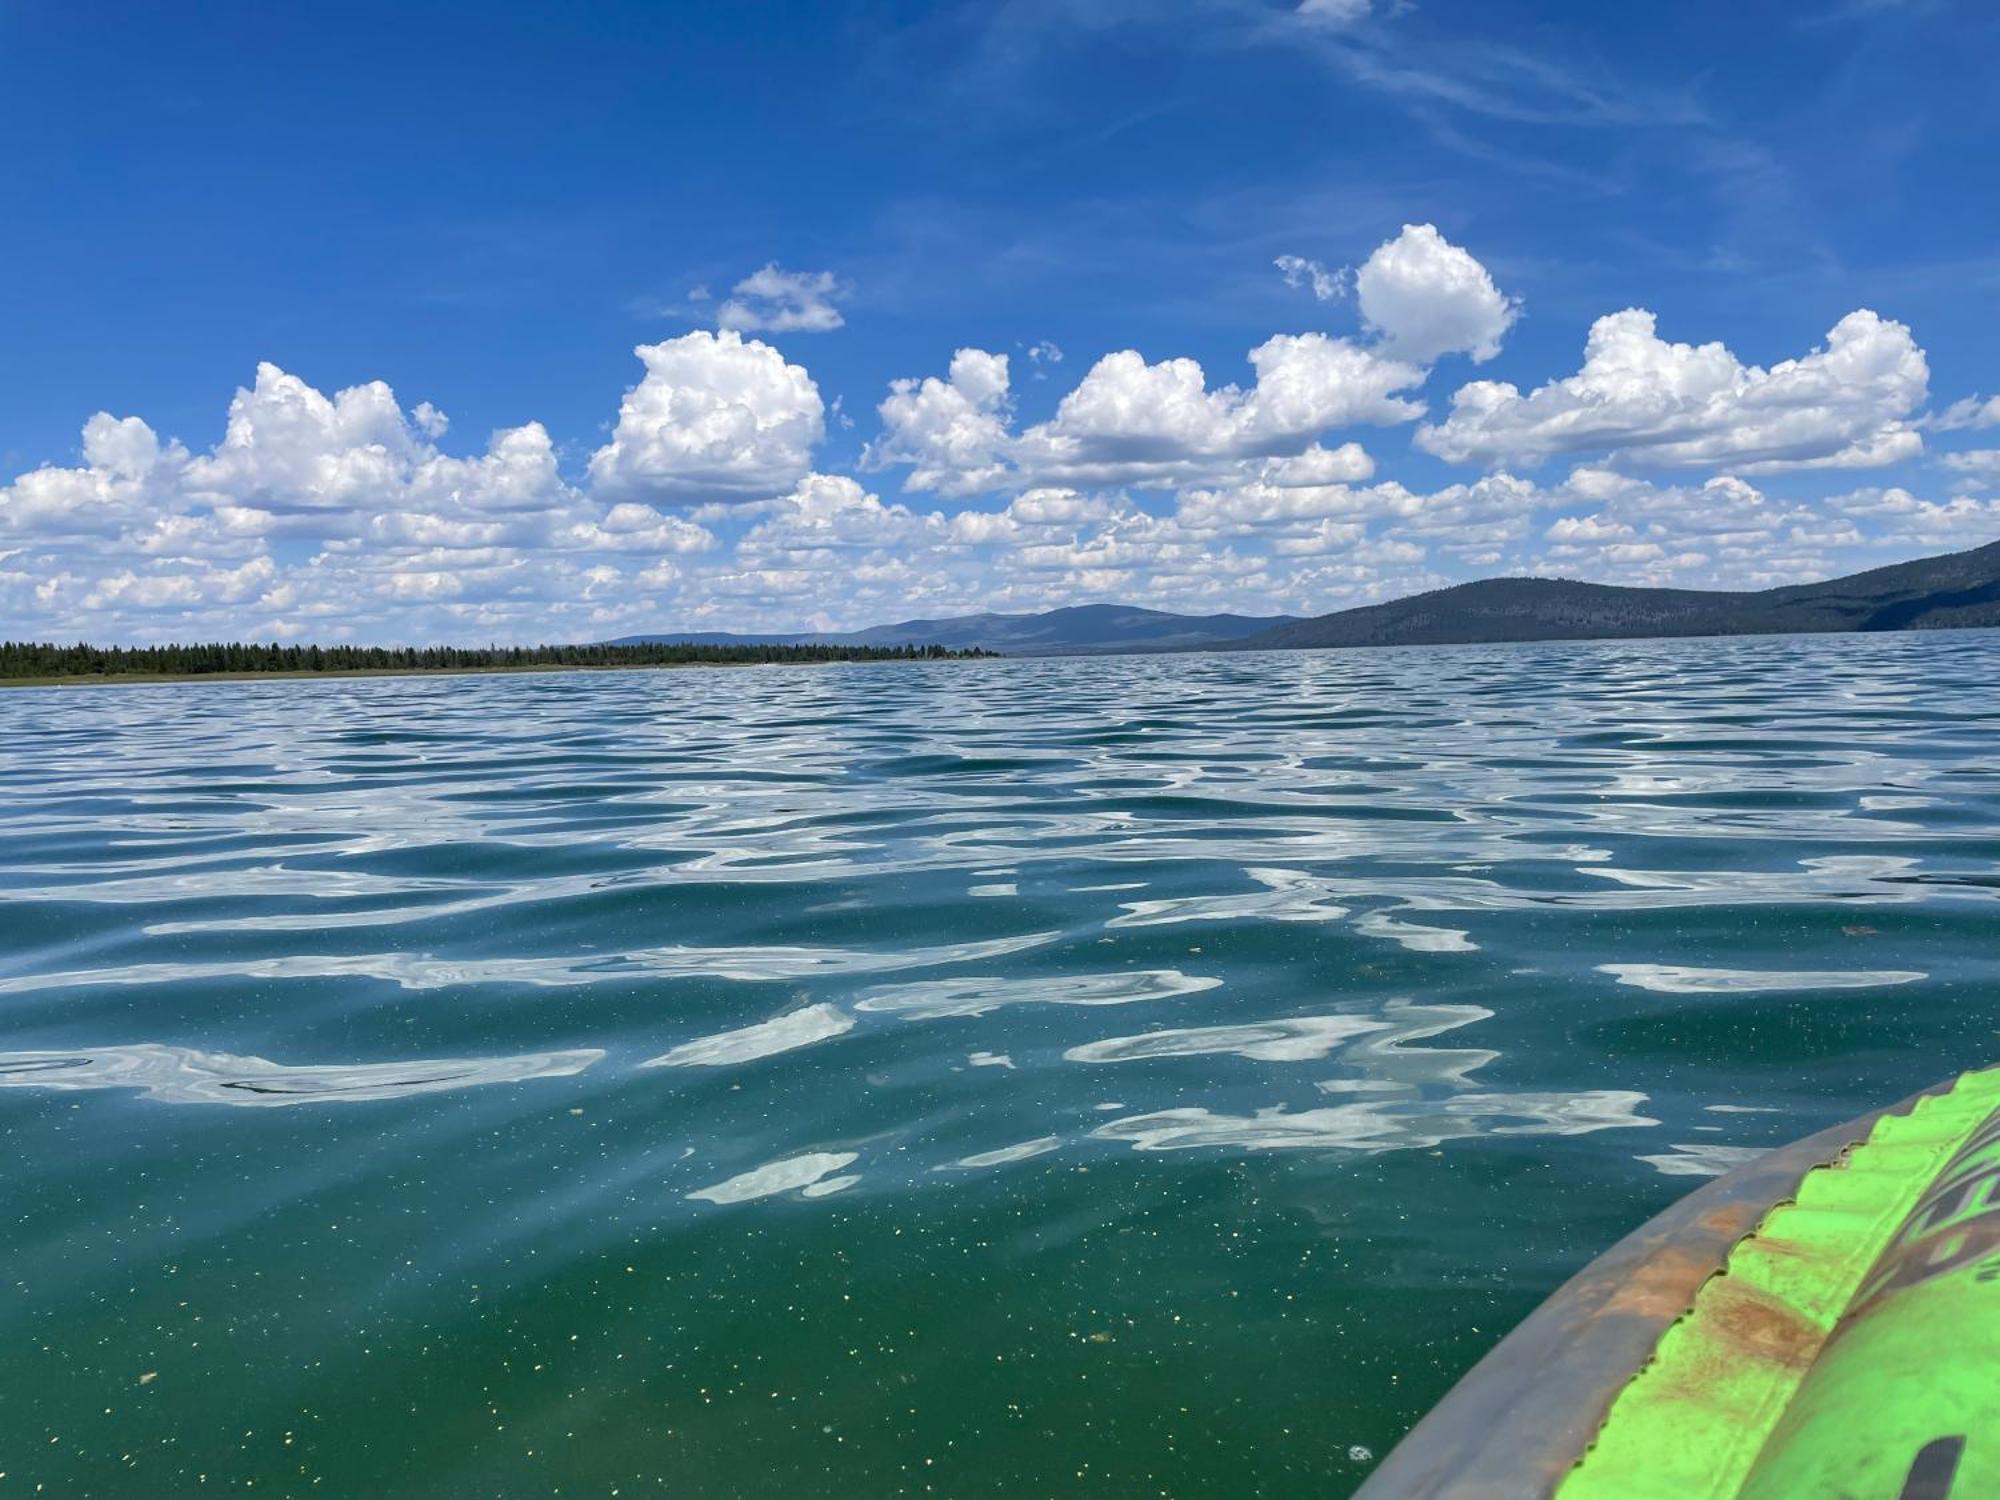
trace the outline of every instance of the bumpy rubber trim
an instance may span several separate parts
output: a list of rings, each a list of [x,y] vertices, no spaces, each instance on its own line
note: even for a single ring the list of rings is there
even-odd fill
[[[1981,1255],[1965,1253],[1963,1204],[1976,1213],[1997,1162],[1989,1125],[2000,1106],[2000,1068],[1963,1076],[1948,1092],[1920,1100],[1908,1114],[1882,1116],[1861,1145],[1804,1175],[1792,1200],[1775,1206],[1700,1289],[1689,1311],[1662,1335],[1654,1356],[1617,1397],[1595,1441],[1557,1492],[1561,1500],[1742,1500],[1823,1494],[1866,1500],[1899,1500],[1911,1475],[1942,1472],[1940,1457],[1918,1461],[1935,1440],[1962,1437],[1965,1423],[1953,1414],[1939,1431],[1946,1389],[1958,1383],[2000,1396],[2000,1371],[1928,1318],[1911,1319],[1924,1304],[1908,1295],[1953,1268],[1976,1274]],[[2000,1312],[2000,1298],[1969,1279],[1962,1295],[1944,1301],[1977,1324]],[[1968,1482],[1964,1463],[1954,1459],[1943,1495]]]

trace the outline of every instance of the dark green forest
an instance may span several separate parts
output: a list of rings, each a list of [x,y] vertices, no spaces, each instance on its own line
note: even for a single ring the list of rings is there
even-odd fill
[[[115,647],[0,641],[0,679],[147,676],[197,676],[221,674],[464,671],[557,668],[597,669],[714,664],[809,663],[956,659],[993,654],[978,650],[954,650],[935,645],[869,646],[802,644],[778,645],[723,645],[672,643],[465,648],[290,645],[231,642]]]

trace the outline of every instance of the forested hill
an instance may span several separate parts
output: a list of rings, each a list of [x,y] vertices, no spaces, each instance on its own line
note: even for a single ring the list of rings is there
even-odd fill
[[[1829,581],[1746,592],[1621,587],[1545,578],[1491,579],[1297,621],[1228,644],[1238,649],[1431,644],[1670,636],[1887,631],[2000,625],[2000,541],[1972,550],[1912,561]]]
[[[809,644],[751,644],[729,645],[670,643],[512,647],[386,647],[216,643],[135,647],[103,647],[0,641],[0,680],[127,677],[507,670],[546,668],[614,668],[719,664],[803,663],[948,659],[990,654],[931,645],[885,647]]]

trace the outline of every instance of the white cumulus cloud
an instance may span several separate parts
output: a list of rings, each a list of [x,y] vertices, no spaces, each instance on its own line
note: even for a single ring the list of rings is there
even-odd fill
[[[1974,449],[1940,455],[1938,461],[1944,468],[1985,480],[2000,480],[2000,449]]]
[[[787,272],[772,261],[735,284],[731,296],[715,309],[718,328],[743,332],[827,332],[843,327],[844,319],[835,303],[845,297],[847,289],[831,272]]]
[[[1211,385],[1202,365],[1186,357],[1152,362],[1131,348],[1102,356],[1061,400],[1052,419],[1015,431],[1006,358],[975,349],[959,349],[946,377],[896,380],[879,408],[884,433],[867,451],[872,466],[909,465],[908,489],[959,497],[1017,485],[1130,485],[1143,487],[1250,482],[1244,466],[1305,452],[1335,429],[1400,424],[1424,415],[1425,405],[1412,397],[1434,360],[1452,351],[1490,358],[1518,311],[1479,262],[1427,225],[1414,225],[1377,248],[1356,278],[1368,340],[1314,332],[1274,335],[1247,353],[1255,381]],[[1289,254],[1276,262],[1285,279],[1324,300],[1341,292],[1346,274]]]
[[[872,465],[910,464],[907,488],[964,496],[1015,484],[1164,486],[1233,474],[1241,464],[1306,453],[1329,428],[1412,421],[1424,407],[1397,394],[1420,384],[1424,371],[1347,340],[1310,333],[1275,336],[1249,353],[1256,379],[1250,387],[1210,386],[1200,363],[1184,358],[1151,363],[1132,349],[1104,356],[1064,398],[1052,419],[1014,433],[1006,357],[966,348],[954,357],[948,378],[897,381],[880,407],[884,434],[868,451]]]
[[[1505,337],[1517,310],[1473,258],[1418,224],[1368,257],[1359,334],[1287,333],[1258,343],[1236,383],[1190,359],[1151,360],[1125,349],[1090,364],[1061,398],[1023,421],[1011,376],[1065,374],[1053,345],[1019,345],[1016,360],[968,346],[938,376],[892,383],[866,465],[908,467],[900,495],[815,467],[828,413],[807,370],[737,329],[697,332],[639,349],[645,369],[579,484],[564,479],[561,448],[539,422],[500,429],[482,448],[447,452],[445,415],[427,401],[405,407],[382,381],[326,392],[271,364],[233,397],[212,446],[182,445],[135,416],[94,415],[76,457],[0,482],[0,634],[77,639],[591,640],[666,628],[836,630],[904,618],[1115,599],[1191,611],[1320,613],[1492,573],[1555,573],[1610,582],[1747,587],[1820,577],[2000,536],[2000,502],[1970,495],[1995,469],[1990,448],[1940,456],[1955,495],[1932,499],[1892,487],[1815,500],[1761,492],[1751,481],[1762,469],[1855,464],[1918,450],[1917,431],[1985,421],[1983,397],[1921,417],[1928,371],[1906,328],[1862,312],[1842,321],[1822,349],[1766,370],[1744,365],[1724,347],[1666,344],[1640,311],[1600,320],[1580,373],[1530,390],[1474,381],[1421,442],[1445,456],[1516,465],[1574,452],[1579,463],[1558,483],[1502,468],[1430,489],[1385,476],[1347,429],[1415,421],[1429,363],[1459,353],[1482,359]],[[1720,470],[1675,484],[1634,475],[1640,465]]]
[[[910,465],[908,488],[957,497],[1000,487],[1009,477],[1008,455],[1012,445],[1008,356],[965,347],[955,352],[945,378],[897,379],[878,409],[884,434],[866,450],[870,466]]]
[[[1372,0],[1299,0],[1295,14],[1303,20],[1316,25],[1338,28],[1350,26],[1366,18],[1372,9]]]
[[[1405,225],[1398,236],[1375,249],[1353,279],[1364,323],[1377,334],[1386,354],[1426,366],[1447,353],[1466,353],[1480,363],[1497,355],[1502,338],[1519,315],[1519,303],[1501,293],[1486,268],[1467,251],[1448,242],[1432,224]]]
[[[1975,395],[1960,399],[1941,411],[1930,416],[1920,424],[1934,430],[1947,431],[2000,426],[2000,396],[1988,398]]]
[[[1040,475],[1101,483],[1137,483],[1158,478],[1176,479],[1190,466],[1301,452],[1326,430],[1359,424],[1388,425],[1420,416],[1423,406],[1396,395],[1421,383],[1423,371],[1345,340],[1318,333],[1274,336],[1248,354],[1257,378],[1249,388],[1226,385],[1210,388],[1199,363],[1182,357],[1151,364],[1131,349],[1103,357],[1062,401],[1053,420],[1028,429],[1018,446],[1018,461]]]
[[[230,404],[224,438],[211,452],[189,461],[181,481],[192,496],[236,512],[254,512],[269,516],[449,509],[482,512],[537,510],[558,502],[564,496],[552,440],[539,422],[495,432],[483,456],[463,459],[444,455],[432,445],[428,429],[443,430],[442,416],[426,403],[406,417],[390,387],[378,380],[327,395],[269,362],[259,364],[253,387],[238,390]]]
[[[813,450],[824,437],[825,412],[818,388],[802,366],[789,363],[770,345],[727,329],[717,334],[701,331],[634,349],[647,368],[644,378],[625,395],[611,440],[592,455],[588,467],[595,492],[609,500],[758,500],[782,493],[810,470]]]
[[[1286,285],[1295,289],[1310,290],[1315,299],[1321,301],[1334,300],[1346,294],[1350,274],[1345,267],[1330,269],[1318,260],[1291,254],[1277,256],[1274,263]]]
[[[99,411],[83,427],[83,467],[47,466],[28,472],[0,490],[0,534],[57,535],[111,535],[176,509],[180,478],[188,458],[179,444],[162,444],[152,428],[136,417],[119,419]]]
[[[1695,346],[1662,340],[1651,312],[1631,308],[1599,319],[1591,329],[1582,370],[1525,394],[1508,382],[1478,381],[1457,391],[1447,420],[1418,430],[1418,446],[1457,462],[1534,464],[1561,454],[1600,454],[1615,464],[1672,467],[1728,466],[1750,473],[1787,469],[1871,467],[1907,459],[1921,451],[1921,439],[1909,419],[1926,397],[1929,368],[1908,327],[1863,309],[1850,314],[1833,327],[1823,348],[1766,369],[1744,364],[1719,342]]]

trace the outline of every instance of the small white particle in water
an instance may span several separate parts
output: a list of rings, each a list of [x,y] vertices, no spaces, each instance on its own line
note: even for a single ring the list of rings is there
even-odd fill
[[[1120,1102],[1103,1102],[1094,1106],[1095,1110],[1102,1112],[1114,1111],[1126,1107]]]
[[[1347,1456],[1351,1462],[1366,1463],[1372,1461],[1373,1455],[1370,1449],[1361,1445],[1351,1445],[1347,1451]]]
[[[985,1051],[976,1051],[968,1054],[968,1062],[974,1067],[998,1067],[1013,1069],[1016,1065],[1008,1054]]]

